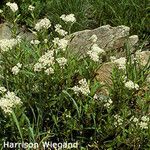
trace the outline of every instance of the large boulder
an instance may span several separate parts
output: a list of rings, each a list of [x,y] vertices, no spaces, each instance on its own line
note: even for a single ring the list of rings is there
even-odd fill
[[[136,35],[129,36],[130,34],[129,35],[130,28],[126,26],[123,25],[115,27],[111,27],[110,25],[104,25],[106,26],[102,26],[93,30],[85,30],[77,32],[74,33],[69,36],[69,39],[71,39],[69,44],[69,48],[73,49],[75,52],[79,52],[84,53],[89,49],[93,41],[89,40],[91,36],[95,34],[96,35],[98,39],[97,38],[97,43],[99,47],[107,51],[114,49],[118,49],[122,48],[127,41],[132,48],[138,41],[138,36]]]

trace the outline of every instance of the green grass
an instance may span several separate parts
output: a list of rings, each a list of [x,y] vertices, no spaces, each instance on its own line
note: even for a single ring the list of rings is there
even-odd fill
[[[41,18],[44,16],[48,16],[53,23],[57,23],[60,22],[59,16],[63,14],[67,14],[74,13],[77,19],[77,22],[72,30],[72,32],[73,32],[85,29],[92,29],[100,26],[103,25],[109,24],[113,26],[124,25],[129,26],[131,29],[131,33],[133,34],[137,34],[143,39],[149,37],[150,31],[149,33],[150,23],[150,4],[149,0],[94,0],[60,0],[38,0],[40,1],[32,0],[28,0],[24,2],[23,0],[19,0],[21,1],[16,1],[20,7],[22,16],[21,17],[20,23],[25,24],[28,26],[32,26],[30,23],[31,17],[30,13],[27,11],[24,12],[25,9],[27,9],[28,5],[32,4],[32,5],[36,6],[35,15],[36,18]],[[7,2],[6,0],[4,1]]]
[[[11,115],[9,115],[3,110],[1,105],[0,112],[0,148],[3,149],[3,141],[24,142],[38,142],[42,147],[42,142],[48,141],[57,142],[79,142],[79,149],[85,150],[90,149],[105,149],[109,150],[126,149],[132,149],[136,150],[141,149],[150,149],[150,121],[146,118],[149,118],[150,109],[149,105],[150,95],[150,86],[147,81],[150,67],[150,60],[143,66],[131,56],[130,48],[126,45],[124,48],[126,61],[125,70],[120,69],[114,66],[111,76],[112,84],[108,85],[100,82],[95,78],[95,70],[101,66],[101,62],[95,62],[88,57],[80,58],[78,55],[69,53],[74,50],[67,47],[65,51],[54,45],[52,41],[54,37],[59,36],[54,31],[54,25],[60,23],[65,30],[69,31],[71,24],[65,24],[59,17],[63,14],[67,14],[74,13],[77,20],[71,28],[71,33],[79,30],[96,28],[101,25],[109,24],[115,26],[123,24],[131,27],[131,33],[140,35],[142,38],[148,37],[148,15],[147,11],[149,11],[148,1],[132,0],[119,1],[83,0],[50,0],[32,1],[28,0],[23,3],[23,0],[18,2],[20,17],[14,22],[18,14],[11,15],[10,10],[5,6],[3,17],[9,22],[14,23],[12,30],[15,39],[16,23],[25,25],[29,28],[33,29],[38,20],[46,17],[50,19],[52,23],[51,29],[39,31],[36,37],[41,43],[38,45],[32,45],[29,41],[23,40],[17,45],[5,52],[0,49],[0,87],[4,87],[9,91],[13,92],[23,101],[21,106],[13,107]],[[45,68],[38,72],[34,72],[34,66],[42,55],[46,52],[54,48],[54,59],[55,63],[52,67],[54,68],[54,74],[48,75],[45,72]],[[81,85],[79,83],[82,79],[86,79],[87,83],[85,83],[82,90],[77,94],[72,89],[72,87]],[[129,79],[140,87],[136,90],[135,88],[130,89],[124,85]],[[64,56],[67,60],[67,64],[62,69],[56,59]],[[18,74],[14,75],[11,69],[18,63],[23,64]],[[29,4],[36,6],[34,14],[31,14],[27,9]],[[87,95],[83,93],[86,84],[89,86],[90,93]],[[0,92],[0,102],[6,99],[5,92]],[[104,88],[108,88],[108,94],[100,93]],[[108,60],[112,52],[108,52],[106,60]],[[49,39],[47,43],[42,42],[45,38]],[[142,122],[143,115],[147,120]],[[94,98],[96,93],[98,98]],[[137,118],[137,122],[133,121]],[[140,124],[144,122],[143,126]],[[47,68],[50,66],[44,66]]]

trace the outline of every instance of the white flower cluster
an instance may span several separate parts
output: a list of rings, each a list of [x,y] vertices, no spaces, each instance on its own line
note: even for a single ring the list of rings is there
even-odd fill
[[[9,6],[12,11],[15,12],[18,10],[18,5],[15,3],[13,3],[7,2],[6,5]]]
[[[138,90],[139,89],[139,85],[130,80],[125,83],[125,87],[126,87],[130,90],[134,89]]]
[[[33,11],[35,8],[34,6],[30,5],[29,5],[28,9],[29,11]]]
[[[36,45],[40,44],[40,41],[38,40],[31,40],[31,42],[30,43],[34,45]]]
[[[62,68],[66,65],[67,61],[67,59],[63,57],[59,58],[56,59],[56,60],[61,68]]]
[[[91,48],[92,49],[87,52],[87,53],[92,60],[96,62],[100,61],[99,60],[99,55],[103,53],[104,53],[106,52],[97,45],[98,44],[93,44]]]
[[[126,61],[127,61],[125,57],[121,57],[121,58],[114,60],[113,61],[114,63],[118,65],[119,69],[124,69],[122,70],[126,69]]]
[[[113,62],[117,59],[115,56],[110,56],[110,61]]]
[[[111,104],[112,106],[113,101],[109,98],[104,105],[104,107],[110,108]]]
[[[115,118],[115,122],[114,123],[115,127],[121,126],[123,124],[123,120],[120,115],[117,114],[113,117]]]
[[[54,74],[54,69],[51,67],[50,67],[46,69],[45,72],[47,75]]]
[[[0,105],[1,109],[5,112],[4,113],[8,114],[12,113],[14,107],[18,106],[16,105],[21,105],[22,103],[20,98],[16,96],[14,92],[7,91],[7,93],[1,98],[0,99]]]
[[[62,14],[60,18],[67,23],[68,22],[72,22],[72,23],[76,22],[76,19],[74,14],[71,14],[67,15],[63,14],[63,16]]]
[[[68,40],[67,40],[63,38],[64,39],[54,38],[53,43],[54,43],[54,47],[58,47],[56,48],[61,49],[64,51],[66,50],[68,44]]]
[[[4,87],[0,87],[0,94],[6,92],[8,90]]]
[[[149,117],[145,116],[142,116],[141,119],[137,118],[133,116],[134,117],[130,117],[132,118],[129,120],[134,122],[136,126],[138,126],[142,129],[148,129],[148,124],[150,120]]]
[[[11,49],[15,46],[20,42],[18,39],[3,39],[1,40],[0,41],[0,48],[3,52],[7,51]]]
[[[67,31],[63,30],[61,25],[60,24],[56,24],[55,26],[55,30],[58,34],[62,36],[65,36],[69,33]]]
[[[22,66],[22,64],[18,63],[16,63],[18,64],[11,69],[13,70],[11,70],[14,75],[17,75],[19,73],[20,69]]]
[[[4,10],[0,9],[0,14],[4,12],[2,11]]]
[[[42,19],[35,25],[35,29],[38,31],[40,31],[42,29],[48,29],[51,25],[51,23],[49,19],[45,18],[43,19]]]
[[[49,74],[53,74],[54,72],[53,68],[51,67],[55,64],[54,59],[54,55],[53,57],[54,53],[54,50],[51,50],[47,52],[39,58],[38,62],[34,65],[34,70],[35,72],[39,72],[43,70],[44,69],[46,74],[49,75]]]
[[[90,94],[90,91],[89,86],[86,80],[87,79],[82,79],[79,81],[79,85],[81,86],[75,86],[72,88],[71,89],[76,93],[74,94],[79,94],[80,92],[84,95],[86,95]]]

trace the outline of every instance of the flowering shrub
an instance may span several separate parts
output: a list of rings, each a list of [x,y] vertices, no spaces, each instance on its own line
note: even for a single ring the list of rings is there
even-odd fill
[[[80,57],[71,53],[72,50],[68,48],[69,42],[66,37],[70,32],[70,27],[77,21],[74,14],[59,16],[69,28],[67,31],[63,29],[63,26],[57,23],[55,25],[46,17],[38,21],[33,19],[33,31],[35,34],[35,39],[28,41],[14,35],[13,39],[6,39],[0,40],[0,116],[0,146],[3,147],[2,143],[5,141],[12,141],[21,142],[25,141],[32,142],[38,142],[41,147],[43,141],[47,140],[55,142],[72,141],[78,141],[79,145],[79,149],[140,149],[150,148],[149,138],[150,138],[149,131],[150,127],[149,110],[149,84],[146,83],[148,63],[144,66],[139,63],[136,59],[132,57],[128,48],[126,57],[118,59],[111,57],[112,62],[115,64],[112,74],[112,85],[109,85],[107,95],[100,92],[106,85],[96,80],[95,75],[96,69],[102,65],[101,56],[107,53],[97,45],[97,36],[93,35],[90,39],[93,43],[84,57]],[[37,7],[29,6],[29,11],[33,11]],[[55,33],[47,31],[54,27]],[[17,18],[11,18],[15,20]]]

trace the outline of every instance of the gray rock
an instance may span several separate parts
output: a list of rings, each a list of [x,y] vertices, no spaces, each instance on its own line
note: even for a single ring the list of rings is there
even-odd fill
[[[69,38],[71,39],[69,44],[69,48],[74,50],[75,52],[79,52],[84,53],[88,50],[92,43],[92,42],[93,41],[89,40],[92,35],[95,34],[98,38],[96,43],[98,44],[100,48],[105,49],[103,50],[108,51],[112,49],[117,49],[122,48],[127,41],[129,41],[130,45],[133,46],[138,42],[138,36],[136,35],[130,37],[129,34],[130,28],[126,26],[123,25],[115,27],[111,27],[110,25],[104,25],[106,26],[102,26],[93,30],[87,30],[76,32],[70,35]]]
[[[136,58],[140,63],[141,65],[146,66],[144,65],[149,65],[150,67],[150,51],[137,51],[135,54]]]
[[[11,29],[12,26],[11,25],[7,23],[2,23],[4,24],[0,24],[0,40],[3,39],[8,39],[12,38],[12,34]],[[17,35],[19,35],[22,39],[26,39],[26,40],[30,41],[35,38],[34,34],[32,34],[32,33],[25,30],[26,29],[20,28],[18,27]]]
[[[96,74],[97,74],[96,78],[99,82],[104,83],[110,86],[112,83],[111,77],[113,69],[116,65],[114,62],[106,62],[108,63],[103,63],[99,69],[97,70]],[[143,66],[148,65],[146,66],[150,66],[150,51],[138,51],[136,52],[135,53],[135,57],[139,63]],[[148,75],[148,79],[150,82],[150,75]]]
[[[131,43],[128,43],[132,46],[136,44],[139,40],[138,36],[137,35],[133,35],[129,37],[129,42]]]
[[[10,28],[7,23],[3,23],[5,24],[0,24],[0,40],[3,39],[10,39],[11,37],[11,32]]]
[[[111,62],[106,62],[108,63],[103,63],[101,67],[97,70],[96,74],[97,74],[96,78],[99,82],[109,85],[113,84],[112,83],[111,76],[114,66],[115,68],[115,63]]]

